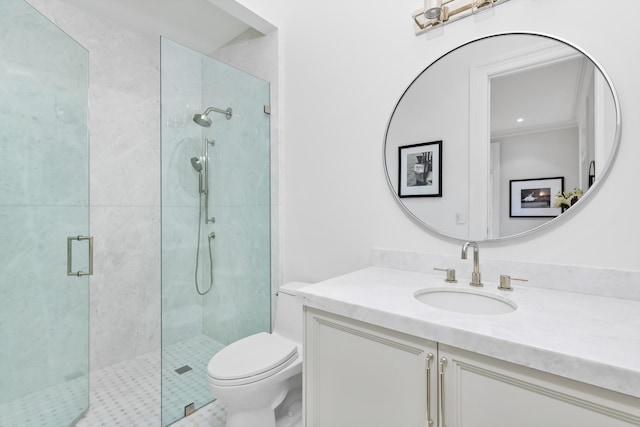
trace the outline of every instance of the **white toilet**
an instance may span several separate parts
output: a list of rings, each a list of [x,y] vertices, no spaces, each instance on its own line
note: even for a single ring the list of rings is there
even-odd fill
[[[278,293],[274,330],[272,334],[261,332],[242,339],[227,346],[213,356],[208,365],[208,382],[213,396],[226,404],[227,427],[276,427],[276,419],[275,410],[283,401],[292,387],[299,386],[302,369],[302,326],[303,322],[302,305],[296,301],[294,290],[309,284],[294,282],[282,286]]]

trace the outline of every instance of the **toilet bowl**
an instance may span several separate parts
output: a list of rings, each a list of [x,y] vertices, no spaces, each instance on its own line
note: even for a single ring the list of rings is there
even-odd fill
[[[249,336],[227,346],[213,356],[208,365],[208,383],[214,397],[226,404],[227,427],[276,427],[275,410],[284,400],[291,388],[298,384],[302,369],[303,352],[302,345],[302,305],[296,301],[294,290],[309,284],[294,282],[282,286],[278,293],[274,329],[272,334],[262,332]]]

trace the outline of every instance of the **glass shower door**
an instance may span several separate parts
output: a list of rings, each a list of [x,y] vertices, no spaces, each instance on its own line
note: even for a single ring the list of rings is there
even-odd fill
[[[89,272],[91,267],[89,229],[88,53],[84,48],[22,0],[0,0],[0,426],[70,426],[88,409]]]
[[[254,333],[271,330],[270,191],[270,118],[265,107],[269,102],[270,88],[267,82],[166,39],[161,40],[162,169],[162,425],[166,427],[213,400],[207,381],[207,364],[214,354],[225,346]],[[210,110],[208,127],[194,121],[193,116]],[[214,411],[218,425],[224,425],[224,411]],[[230,108],[232,113],[224,114]]]

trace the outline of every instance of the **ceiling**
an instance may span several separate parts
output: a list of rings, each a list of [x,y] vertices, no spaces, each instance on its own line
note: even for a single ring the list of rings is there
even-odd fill
[[[523,133],[577,125],[577,106],[584,94],[584,80],[588,75],[585,70],[587,60],[583,57],[575,57],[568,60],[559,61],[541,67],[537,67],[518,72],[491,78],[491,133],[492,137]]]
[[[147,35],[154,36],[161,35],[204,54],[210,54],[248,30],[250,26],[231,15],[208,0],[62,0],[79,8],[111,19],[126,27]]]

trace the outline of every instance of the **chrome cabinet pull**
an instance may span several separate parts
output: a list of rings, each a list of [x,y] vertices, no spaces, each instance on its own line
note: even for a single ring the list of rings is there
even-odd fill
[[[67,276],[76,276],[80,277],[82,276],[93,275],[93,236],[71,236],[67,238]],[[84,240],[89,240],[89,272],[78,271],[76,272],[72,271],[72,255],[73,241],[81,241]]]
[[[439,408],[439,427],[446,427],[445,423],[444,406],[444,370],[447,360],[445,357],[441,357],[439,363],[439,381],[438,386]]]
[[[431,362],[434,356],[433,353],[428,353],[426,360],[426,378],[427,376],[426,383],[426,412],[425,427],[430,427],[433,423],[431,416],[431,389],[430,380],[431,376],[430,372],[431,368]]]

